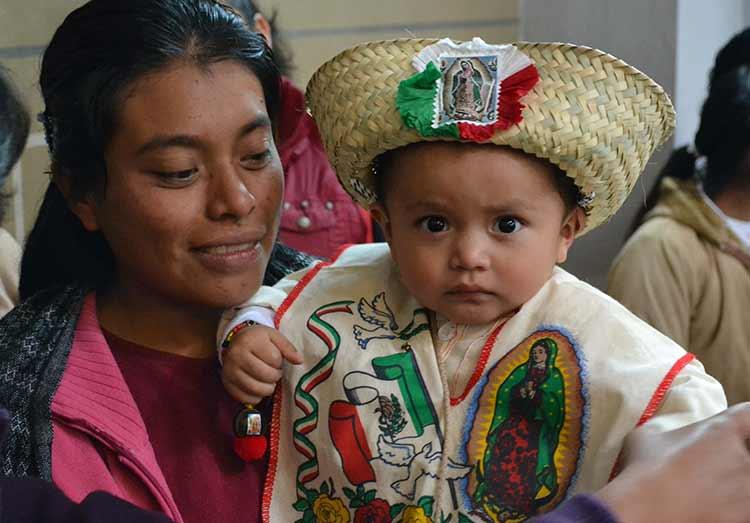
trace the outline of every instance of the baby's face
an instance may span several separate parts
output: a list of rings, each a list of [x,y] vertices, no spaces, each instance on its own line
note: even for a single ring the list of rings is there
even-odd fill
[[[388,176],[385,207],[376,207],[373,214],[381,222],[403,283],[422,305],[459,324],[486,324],[508,315],[536,294],[551,275],[555,264],[564,261],[576,233],[583,224],[583,213],[578,209],[568,213],[555,185],[552,167],[542,161],[504,147],[444,142],[436,142],[413,146],[397,152]]]

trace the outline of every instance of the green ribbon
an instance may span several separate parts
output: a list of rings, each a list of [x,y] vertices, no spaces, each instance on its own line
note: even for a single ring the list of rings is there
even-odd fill
[[[459,132],[457,124],[444,125],[437,128],[432,128],[435,106],[435,99],[438,95],[438,81],[442,75],[436,66],[431,61],[423,71],[401,82],[398,87],[396,99],[396,106],[405,125],[416,130],[423,137],[440,136],[446,136],[459,139]]]

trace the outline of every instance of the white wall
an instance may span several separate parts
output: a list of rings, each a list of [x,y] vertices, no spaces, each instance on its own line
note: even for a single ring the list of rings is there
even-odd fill
[[[675,99],[678,118],[674,141],[676,146],[681,146],[692,142],[699,123],[700,110],[707,91],[708,78],[716,53],[732,35],[741,30],[747,24],[746,20],[750,15],[750,0],[724,0],[718,1],[694,0],[677,0],[677,36],[676,59]]]
[[[589,45],[609,52],[644,71],[662,85],[672,97],[677,111],[677,127],[673,143],[679,146],[691,142],[697,129],[701,104],[706,95],[707,78],[716,53],[733,34],[750,24],[750,0],[521,0],[521,35],[523,39],[566,41]],[[608,269],[627,235],[630,224],[652,186],[654,177],[672,150],[671,141],[654,155],[645,173],[628,200],[612,221],[578,241],[566,266],[568,270],[601,288],[605,288]]]
[[[660,83],[669,94],[674,93],[676,29],[675,17],[677,0],[521,0],[521,37],[533,41],[564,41],[587,45],[607,51],[640,69]],[[626,237],[628,228],[651,185],[653,178],[669,152],[669,142],[656,155],[631,196],[613,220],[578,240],[571,253],[565,268],[583,279],[601,288],[605,288],[608,269]],[[703,0],[713,5],[720,2]]]

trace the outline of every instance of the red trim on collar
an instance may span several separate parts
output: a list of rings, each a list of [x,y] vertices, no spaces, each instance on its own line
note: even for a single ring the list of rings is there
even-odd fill
[[[304,275],[282,303],[275,315],[274,323],[277,331],[284,315],[301,293],[320,270],[336,262],[338,259],[352,244],[347,244],[340,247],[333,259],[329,262],[320,262],[311,269]]]
[[[455,406],[461,403],[469,394],[484,373],[488,361],[497,338],[510,318],[508,318],[493,331],[486,341],[481,353],[479,360],[471,377],[464,390],[459,397],[450,397],[450,405]]]
[[[274,321],[275,327],[278,331],[282,318],[297,298],[310,282],[318,273],[322,269],[330,265],[330,262],[320,262],[306,273],[295,286],[289,294],[284,300],[275,315]]]

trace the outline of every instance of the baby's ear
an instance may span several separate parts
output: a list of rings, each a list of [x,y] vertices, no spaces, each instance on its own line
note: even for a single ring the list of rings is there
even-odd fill
[[[585,227],[586,217],[585,213],[581,207],[576,206],[567,216],[562,225],[560,235],[560,241],[558,249],[557,263],[564,263],[567,259],[568,252],[576,237]]]
[[[390,243],[392,235],[391,234],[391,227],[386,208],[381,203],[377,202],[370,207],[370,213],[372,217],[378,224],[383,232],[386,241]]]

